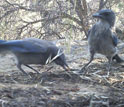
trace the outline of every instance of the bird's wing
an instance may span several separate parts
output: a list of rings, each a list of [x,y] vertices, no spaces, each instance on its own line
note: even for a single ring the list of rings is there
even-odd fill
[[[89,37],[91,30],[91,29],[88,30],[87,39]]]
[[[118,42],[118,39],[116,35],[112,34],[112,41],[114,46],[117,46]]]
[[[35,44],[37,43],[32,43],[27,41],[19,40],[13,40],[5,42],[4,42],[0,44],[0,46],[2,46],[12,51],[17,52],[22,52],[29,53],[27,52],[40,53],[45,53],[47,51],[47,47],[41,45]]]
[[[30,42],[36,45],[41,45],[46,47],[51,46],[55,46],[55,44],[53,42],[45,40],[43,40],[35,38],[27,38],[22,40],[29,42]]]

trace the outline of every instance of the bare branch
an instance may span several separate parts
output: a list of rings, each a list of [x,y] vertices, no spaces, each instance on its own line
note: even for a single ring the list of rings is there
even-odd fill
[[[107,4],[108,0],[103,1],[105,0],[100,0],[99,9],[100,11],[103,7],[104,8],[105,5]]]
[[[6,0],[5,1],[5,2],[12,6],[17,8],[20,9],[27,11],[33,11],[31,12],[37,11],[35,9],[27,8],[18,4],[17,3],[13,4]]]
[[[0,21],[1,20],[12,13],[13,13],[17,10],[15,9],[11,9],[13,10],[8,11],[3,15],[0,17]]]

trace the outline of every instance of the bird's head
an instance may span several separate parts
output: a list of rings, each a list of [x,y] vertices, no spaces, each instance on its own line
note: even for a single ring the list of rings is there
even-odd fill
[[[55,63],[58,65],[62,66],[65,70],[69,71],[70,69],[66,61],[65,56],[63,53],[62,55],[61,55],[57,58],[55,59]]]
[[[49,53],[49,56],[46,61],[46,64],[53,62],[54,62],[58,65],[59,65],[65,69],[65,70],[70,71],[70,69],[66,61],[65,55],[64,54],[62,50],[55,46],[52,46],[48,49],[50,49],[48,53]]]
[[[93,17],[98,18],[102,20],[107,21],[109,23],[110,27],[113,27],[115,22],[115,14],[112,10],[108,9],[101,9],[103,10],[99,10],[97,13],[93,14]]]
[[[58,65],[62,66],[65,70],[70,71],[70,69],[66,61],[65,55],[63,54],[61,55],[55,59],[55,63]]]
[[[52,58],[56,64],[62,66],[65,70],[70,71],[70,69],[66,61],[66,59],[62,49],[56,48],[54,48],[53,56],[55,57]]]

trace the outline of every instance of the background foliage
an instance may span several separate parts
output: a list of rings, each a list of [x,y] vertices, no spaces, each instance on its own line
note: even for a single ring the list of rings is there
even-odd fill
[[[0,9],[0,38],[3,39],[19,39],[29,37],[33,37],[47,39],[63,39],[61,38],[70,39],[77,39],[79,40],[84,38],[88,35],[87,34],[89,27],[93,24],[95,20],[92,20],[92,14],[100,9],[104,8],[108,8],[114,10],[116,13],[117,19],[116,28],[119,28],[123,33],[123,28],[124,20],[123,18],[124,14],[124,10],[123,8],[124,4],[123,0],[1,0]]]

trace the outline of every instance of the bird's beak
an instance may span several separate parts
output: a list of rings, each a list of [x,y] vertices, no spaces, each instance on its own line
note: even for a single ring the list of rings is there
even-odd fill
[[[98,13],[96,13],[92,15],[94,16],[92,17],[97,18],[103,18],[103,16]]]
[[[70,71],[70,67],[68,65],[64,65],[63,67],[66,71]]]

